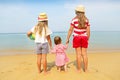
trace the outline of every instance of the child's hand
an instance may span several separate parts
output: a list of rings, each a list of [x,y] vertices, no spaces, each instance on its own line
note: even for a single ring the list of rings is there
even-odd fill
[[[68,43],[66,43],[67,48],[68,47]]]
[[[51,51],[53,49],[51,45],[50,48]]]
[[[52,48],[49,53],[52,54],[54,54],[54,52]]]

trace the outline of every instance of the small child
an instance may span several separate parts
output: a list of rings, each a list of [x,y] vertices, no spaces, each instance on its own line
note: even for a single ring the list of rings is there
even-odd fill
[[[66,64],[68,61],[69,60],[66,54],[65,53],[66,48],[67,50],[68,44],[64,45],[61,43],[62,41],[60,37],[58,36],[57,35],[54,39],[55,46],[54,47],[51,51],[51,52],[56,54],[55,65],[57,66],[57,70],[60,71],[61,71],[63,68],[65,72],[67,69]]]

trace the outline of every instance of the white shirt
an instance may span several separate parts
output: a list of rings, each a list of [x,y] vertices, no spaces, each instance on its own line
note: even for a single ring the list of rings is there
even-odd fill
[[[46,36],[45,35],[45,29],[43,28],[41,37],[38,32],[36,32],[35,37],[35,43],[44,43],[48,42],[46,38],[46,37],[47,36],[53,33],[52,32],[47,26],[46,31]],[[31,32],[33,32],[34,34],[34,30],[35,28],[34,26],[31,30]]]

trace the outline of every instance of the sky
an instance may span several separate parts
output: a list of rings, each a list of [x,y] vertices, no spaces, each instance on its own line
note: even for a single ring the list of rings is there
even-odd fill
[[[120,10],[120,0],[98,0],[100,1],[92,0],[0,0],[0,33],[25,33],[31,29],[31,28],[37,24],[37,19],[38,15],[42,12],[46,12],[48,16],[49,23],[49,27],[53,32],[60,31],[68,31],[68,28],[69,30],[71,20],[75,17],[75,12],[74,10],[76,6],[81,4],[85,6],[86,15],[89,20],[91,26],[91,31],[120,31]]]

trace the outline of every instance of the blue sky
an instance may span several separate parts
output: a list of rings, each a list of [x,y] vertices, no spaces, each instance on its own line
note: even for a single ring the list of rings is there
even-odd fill
[[[88,18],[90,22],[92,31],[120,31],[120,23],[119,25],[120,19],[120,1],[118,0],[102,0],[98,1],[94,0],[0,0],[0,33],[25,33],[33,27],[37,22],[37,18],[40,12],[46,12],[48,15],[49,22],[49,26],[52,31],[68,31],[70,24],[71,19],[75,16],[74,11],[75,7],[80,4],[81,4],[85,5],[86,9],[86,15]]]

